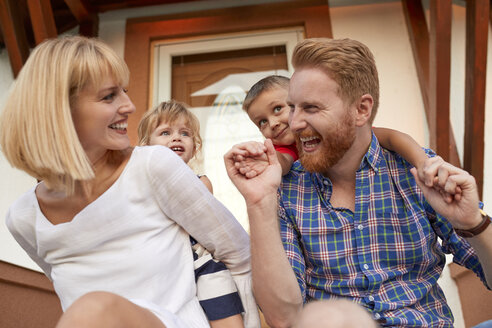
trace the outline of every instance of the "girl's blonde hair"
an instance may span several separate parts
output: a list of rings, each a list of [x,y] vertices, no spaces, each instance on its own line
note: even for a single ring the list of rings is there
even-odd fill
[[[155,129],[163,122],[171,124],[175,122],[179,117],[184,117],[187,125],[192,132],[192,136],[194,144],[194,155],[199,152],[202,146],[202,139],[200,135],[200,126],[198,118],[191,112],[185,103],[173,100],[163,102],[145,113],[140,122],[138,128],[139,146],[150,145],[150,138]]]
[[[89,86],[98,88],[105,77],[112,76],[115,83],[125,87],[128,83],[129,73],[127,65],[109,46],[96,39],[76,36],[46,40],[37,46],[32,52],[12,86],[0,118],[0,146],[11,165],[26,172],[38,180],[43,180],[48,188],[72,193],[76,180],[88,180],[94,178],[94,171],[79,140],[73,123],[71,106],[81,90]]]

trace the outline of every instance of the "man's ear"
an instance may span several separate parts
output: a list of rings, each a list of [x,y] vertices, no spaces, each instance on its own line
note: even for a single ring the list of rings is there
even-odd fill
[[[370,118],[371,118],[372,110],[374,102],[373,97],[369,94],[363,94],[359,99],[357,103],[357,105],[356,126],[362,126],[369,122]]]

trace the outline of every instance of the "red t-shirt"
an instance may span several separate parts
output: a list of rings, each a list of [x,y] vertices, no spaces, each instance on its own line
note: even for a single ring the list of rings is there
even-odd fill
[[[290,145],[274,145],[274,149],[279,152],[282,153],[284,153],[290,155],[293,159],[295,162],[298,158],[298,153],[297,148],[295,143],[294,143]]]

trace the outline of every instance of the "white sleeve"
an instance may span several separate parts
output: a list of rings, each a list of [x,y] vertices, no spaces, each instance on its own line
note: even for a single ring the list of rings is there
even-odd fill
[[[42,269],[51,282],[51,266],[45,262],[42,258],[38,256],[36,244],[37,246],[34,223],[35,219],[34,214],[29,211],[24,214],[22,210],[18,211],[16,218],[12,216],[11,209],[9,209],[6,216],[6,223],[7,227],[14,238],[35,263]],[[27,216],[33,216],[31,217],[25,217]]]
[[[224,263],[230,271],[237,286],[244,307],[246,311],[245,322],[246,327],[260,327],[259,318],[251,287],[250,247],[248,235],[229,210],[218,201],[185,163],[176,154],[165,147],[152,147],[153,151],[147,163],[147,174],[159,206],[165,214],[183,228],[211,253],[214,258]]]

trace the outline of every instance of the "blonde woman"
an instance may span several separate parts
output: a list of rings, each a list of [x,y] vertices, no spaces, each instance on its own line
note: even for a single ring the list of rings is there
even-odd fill
[[[65,312],[56,327],[209,327],[196,295],[192,253],[189,242],[189,233],[229,268],[244,300],[254,302],[251,295],[249,243],[247,234],[228,210],[213,197],[184,162],[170,150],[162,146],[131,147],[127,133],[128,116],[136,110],[126,92],[129,76],[128,67],[108,46],[98,40],[79,37],[66,37],[46,41],[34,49],[13,86],[0,119],[0,144],[7,160],[13,165],[41,181],[12,204],[7,215],[7,226],[17,241],[52,281]],[[246,326],[255,327],[258,314],[251,313],[245,318]],[[217,227],[212,233],[206,228],[212,224]]]

